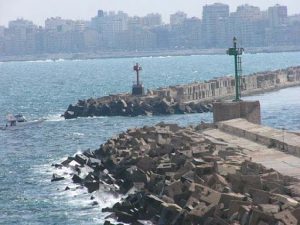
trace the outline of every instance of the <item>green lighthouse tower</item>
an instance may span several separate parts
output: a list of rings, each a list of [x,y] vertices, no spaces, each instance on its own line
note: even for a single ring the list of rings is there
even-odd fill
[[[235,36],[233,39],[233,48],[229,48],[227,51],[227,54],[231,56],[234,56],[235,74],[235,100],[233,101],[241,101],[241,97],[240,82],[240,76],[242,75],[242,71],[241,56],[243,53],[244,49],[242,48],[238,48],[237,45],[237,40]]]

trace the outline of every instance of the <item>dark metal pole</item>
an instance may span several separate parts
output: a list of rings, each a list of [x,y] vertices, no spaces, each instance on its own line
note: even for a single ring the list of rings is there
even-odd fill
[[[239,80],[238,67],[238,61],[237,63],[238,57],[237,40],[234,36],[233,42],[235,51],[234,57],[235,69],[235,93],[236,91],[235,101],[240,101],[239,87],[240,87],[239,81],[240,79]]]
[[[139,65],[137,63],[137,69],[138,67],[137,72],[137,84],[139,87]]]
[[[143,68],[140,67],[138,63],[137,62],[135,66],[134,67],[135,72],[136,70],[137,78],[137,84],[135,85],[139,86],[140,85],[139,76],[139,71]]]

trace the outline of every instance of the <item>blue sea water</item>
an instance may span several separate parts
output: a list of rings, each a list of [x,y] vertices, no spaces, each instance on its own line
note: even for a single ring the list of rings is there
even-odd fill
[[[118,201],[121,197],[112,196],[104,192],[97,193],[98,206],[92,206],[90,198],[85,189],[75,189],[64,191],[65,187],[71,184],[68,180],[54,183],[50,182],[53,171],[51,164],[61,162],[65,157],[87,149],[97,149],[99,145],[112,136],[131,127],[139,127],[145,125],[152,125],[162,121],[176,123],[184,126],[197,124],[201,121],[211,121],[212,117],[211,113],[203,114],[162,116],[127,118],[116,117],[80,118],[66,121],[60,117],[70,103],[76,103],[78,99],[101,96],[113,93],[128,92],[135,77],[131,67],[137,62],[141,63],[143,70],[141,75],[146,88],[153,88],[209,79],[215,77],[232,74],[232,58],[224,55],[210,55],[208,56],[146,57],[142,58],[106,59],[67,61],[61,60],[57,61],[11,62],[0,63],[0,125],[4,125],[6,113],[22,113],[30,120],[46,119],[44,122],[12,130],[0,131],[0,224],[102,224],[105,214],[101,213],[101,207],[109,206]],[[294,87],[256,96],[252,96],[244,99],[257,99],[261,101],[263,124],[278,128],[284,128],[290,130],[300,130],[300,87]],[[247,54],[243,56],[244,74],[261,71],[272,70],[300,65],[300,52],[293,53]]]

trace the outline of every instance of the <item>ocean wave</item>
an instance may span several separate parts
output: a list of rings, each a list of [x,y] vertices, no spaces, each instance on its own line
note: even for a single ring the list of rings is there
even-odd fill
[[[82,186],[73,183],[72,178],[73,173],[72,169],[65,167],[57,168],[53,166],[51,167],[47,164],[43,165],[35,166],[32,169],[34,173],[43,177],[48,177],[49,180],[39,182],[47,183],[50,181],[52,174],[56,174],[65,178],[65,179],[57,182],[53,182],[50,184],[56,188],[56,192],[52,193],[54,198],[58,198],[62,200],[68,204],[76,207],[80,207],[80,209],[89,209],[94,208],[96,209],[95,216],[97,215],[100,209],[108,207],[112,207],[115,203],[119,202],[123,198],[128,195],[115,194],[107,190],[104,185],[100,186],[99,190],[92,193],[88,193],[86,188]],[[102,213],[98,219],[102,220],[106,214]],[[64,161],[67,157],[66,157],[59,161]],[[93,205],[93,202],[97,202],[97,205]],[[81,211],[80,213],[85,214],[85,211]],[[88,213],[94,214],[92,211]],[[65,188],[68,187],[68,189]]]
[[[78,132],[74,132],[73,135],[76,136],[84,136],[86,134]]]
[[[51,59],[47,59],[43,60],[27,60],[22,62],[36,63],[44,63],[53,62],[53,60]]]
[[[61,117],[61,114],[51,114],[53,115],[49,115],[44,118],[45,120],[51,122],[64,121],[65,120],[64,117]]]

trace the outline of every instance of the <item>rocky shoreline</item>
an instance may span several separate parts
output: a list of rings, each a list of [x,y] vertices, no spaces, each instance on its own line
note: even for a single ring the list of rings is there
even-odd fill
[[[225,225],[229,224],[254,225],[296,225],[300,219],[300,181],[291,177],[284,176],[272,169],[268,169],[254,162],[237,147],[204,135],[202,131],[216,126],[212,124],[201,124],[195,127],[180,127],[175,124],[167,124],[161,123],[151,127],[145,126],[141,128],[130,129],[109,140],[94,151],[87,151],[69,158],[60,164],[54,164],[58,171],[65,167],[69,168],[72,172],[63,176],[53,174],[52,181],[59,181],[68,176],[72,177],[72,181],[80,186],[86,187],[89,193],[93,193],[104,187],[111,192],[117,194],[126,194],[136,190],[110,208],[101,209],[112,214],[106,219],[113,218],[120,224],[126,223],[139,225],[146,224],[160,225],[165,224],[184,225],[204,224]],[[91,197],[92,201],[96,205],[96,201]],[[105,224],[113,224],[107,220]],[[65,191],[69,191],[68,186]]]

